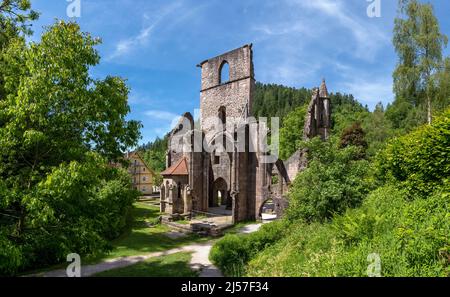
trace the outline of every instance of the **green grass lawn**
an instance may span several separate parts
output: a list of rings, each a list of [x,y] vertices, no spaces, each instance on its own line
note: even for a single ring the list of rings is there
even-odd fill
[[[96,274],[95,277],[194,277],[199,276],[197,272],[190,269],[189,264],[191,257],[191,253],[183,252],[185,253],[177,253],[170,255],[152,258],[142,262],[126,267],[114,269]]]
[[[203,237],[193,234],[182,238],[172,239],[164,235],[171,229],[165,225],[159,224],[153,227],[148,227],[146,223],[152,222],[160,215],[159,208],[153,205],[143,202],[138,202],[134,204],[133,215],[133,221],[129,230],[112,242],[113,249],[109,252],[95,257],[82,260],[84,264],[92,264],[106,259],[137,255],[166,250],[174,248],[194,242],[203,242],[211,239],[207,237]]]

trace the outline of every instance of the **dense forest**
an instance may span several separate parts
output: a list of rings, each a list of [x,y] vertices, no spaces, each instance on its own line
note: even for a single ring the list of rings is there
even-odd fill
[[[399,1],[399,14],[395,21],[393,44],[398,56],[398,64],[393,74],[395,98],[394,102],[385,107],[378,103],[373,113],[353,102],[333,103],[333,136],[326,142],[316,139],[302,143],[298,130],[305,113],[301,100],[290,100],[300,106],[285,115],[280,133],[280,143],[284,159],[297,148],[309,148],[309,167],[297,175],[287,194],[289,205],[283,218],[275,222],[263,225],[259,231],[248,235],[227,235],[216,243],[209,257],[229,276],[450,276],[450,84],[449,57],[443,57],[442,53],[447,44],[447,37],[441,33],[432,5],[413,0]],[[270,94],[271,106],[284,107],[277,91]],[[258,107],[259,112],[270,112],[264,107]],[[294,90],[288,89],[286,95]]]

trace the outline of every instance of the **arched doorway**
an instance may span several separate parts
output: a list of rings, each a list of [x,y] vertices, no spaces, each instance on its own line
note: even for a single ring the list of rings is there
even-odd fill
[[[220,177],[215,180],[213,184],[213,189],[212,198],[210,202],[210,207],[218,207],[223,206],[227,208],[231,209],[230,197],[227,184],[225,180],[224,179]]]
[[[270,199],[265,200],[262,204],[259,211],[259,219],[263,220],[264,221],[272,221],[277,219],[278,218],[276,210],[277,206],[272,198],[268,198]]]

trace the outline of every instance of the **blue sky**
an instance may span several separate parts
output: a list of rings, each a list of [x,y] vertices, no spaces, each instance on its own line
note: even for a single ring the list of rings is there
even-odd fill
[[[397,11],[397,0],[381,0],[381,18],[369,18],[366,11],[370,3],[365,0],[281,0],[275,1],[248,0],[81,0],[81,17],[75,19],[81,26],[82,30],[102,38],[103,42],[98,48],[102,57],[101,64],[92,69],[92,75],[100,78],[110,74],[126,78],[131,90],[129,101],[132,111],[128,118],[143,121],[142,144],[168,132],[173,118],[186,111],[192,111],[199,107],[200,69],[195,66],[206,59],[248,43],[253,43],[256,80],[265,83],[276,83],[296,87],[314,87],[320,84],[322,77],[326,77],[329,90],[335,92],[351,93],[362,103],[372,108],[379,100],[385,104],[393,100],[392,87],[392,72],[396,63],[396,56],[391,43],[393,24]],[[51,24],[57,19],[67,19],[66,8],[71,3],[64,0],[32,0],[32,6],[42,14],[39,21],[35,23],[33,40],[39,40],[43,27]],[[450,0],[434,0],[433,4],[443,32],[450,36]],[[450,56],[450,50],[446,49],[445,54]]]

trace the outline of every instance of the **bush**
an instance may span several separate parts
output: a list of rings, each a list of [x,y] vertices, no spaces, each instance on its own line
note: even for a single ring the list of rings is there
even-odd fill
[[[367,276],[367,270],[370,263],[367,259],[368,255],[375,253],[381,257],[381,276],[450,276],[450,247],[450,211],[449,188],[444,188],[425,199],[411,200],[406,190],[398,190],[395,186],[389,185],[380,188],[371,193],[360,208],[348,210],[345,214],[335,217],[332,222],[307,224],[297,221],[285,232],[285,236],[275,244],[256,255],[250,260],[245,268],[246,276]]]
[[[65,261],[67,253],[77,253],[83,256],[95,254],[108,250],[110,240],[121,234],[124,230],[134,202],[139,194],[131,188],[129,176],[125,170],[108,166],[105,159],[94,153],[88,153],[82,163],[74,161],[67,164],[63,163],[44,178],[33,190],[31,195],[21,194],[27,212],[26,227],[18,240],[13,242],[4,240],[0,241],[4,251],[11,260],[4,262],[8,269],[0,267],[0,274],[14,274],[21,270],[32,269]]]
[[[422,196],[428,195],[445,183],[446,179],[450,178],[450,108],[441,116],[436,118],[432,125],[426,125],[407,135],[392,140],[384,152],[380,153],[377,159],[378,177],[384,180],[390,180],[400,182],[410,191]]]
[[[359,157],[359,148],[351,146],[342,149],[338,149],[335,138],[327,142],[323,142],[318,139],[314,139],[307,144],[310,152],[308,168],[304,171],[298,174],[289,191],[289,200],[290,206],[287,211],[287,217],[291,220],[296,220],[300,219],[307,222],[316,221],[323,221],[330,218],[335,214],[344,212],[346,209],[359,206],[362,200],[374,185],[373,181],[370,177],[370,167],[368,161],[364,160],[357,160]]]
[[[359,154],[357,157],[361,159],[365,157],[365,153],[368,147],[368,142],[364,139],[366,134],[359,122],[355,122],[350,126],[345,129],[342,134],[340,140],[340,148],[344,148],[350,146],[354,146],[360,148]]]
[[[282,238],[288,225],[285,221],[278,221],[267,224],[264,224],[259,230],[253,233],[240,235],[232,234],[228,234],[218,241],[212,248],[210,254],[210,259],[228,276],[241,276],[245,271],[245,266],[248,261],[260,252],[277,242],[281,238]]]
[[[241,236],[233,234],[228,234],[218,241],[212,248],[209,256],[212,262],[219,267],[224,274],[228,276],[239,276],[242,274],[244,265],[248,261],[250,256],[249,249],[249,244],[248,235]]]
[[[0,233],[0,275],[10,275],[14,273],[17,269],[17,267],[20,267],[22,263],[22,255],[21,250],[10,241],[4,234]]]

